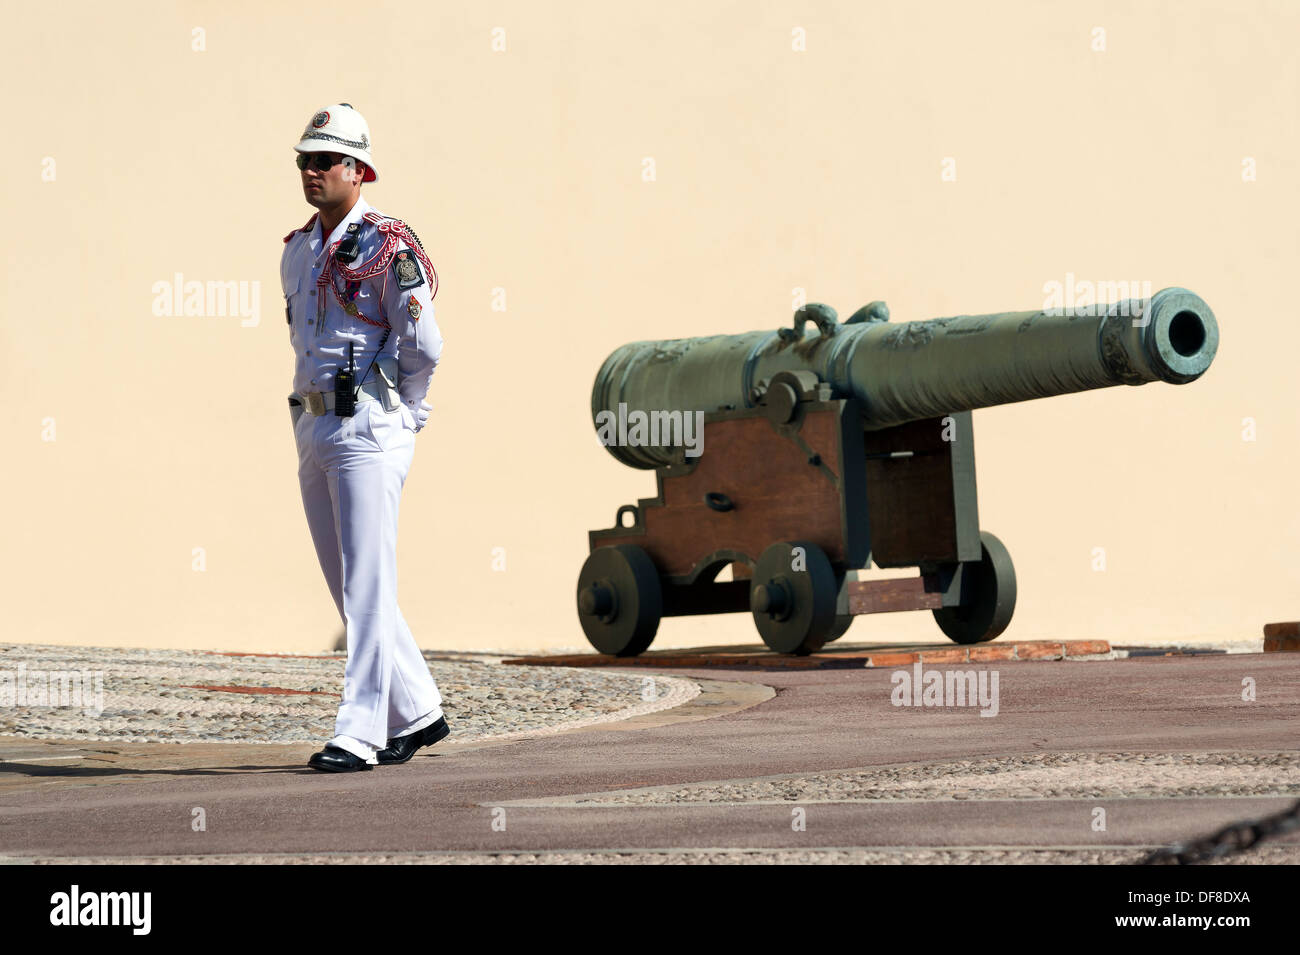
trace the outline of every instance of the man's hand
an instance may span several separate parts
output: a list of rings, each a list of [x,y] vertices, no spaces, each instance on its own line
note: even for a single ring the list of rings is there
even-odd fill
[[[416,427],[415,432],[417,435],[427,422],[432,406],[421,398],[420,406],[415,412]]]

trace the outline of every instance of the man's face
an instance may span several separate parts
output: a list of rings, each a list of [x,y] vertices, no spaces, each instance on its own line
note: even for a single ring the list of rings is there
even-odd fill
[[[361,183],[365,168],[364,164],[349,156],[326,152],[298,154],[307,157],[307,165],[300,172],[305,199],[310,205],[319,208],[335,205],[346,200]],[[327,160],[331,165],[322,171],[319,166],[324,165]]]

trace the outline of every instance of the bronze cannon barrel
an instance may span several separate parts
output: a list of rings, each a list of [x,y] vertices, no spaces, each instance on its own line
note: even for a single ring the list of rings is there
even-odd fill
[[[1211,309],[1200,297],[1183,288],[1166,288],[1147,300],[1136,299],[1087,309],[1085,315],[1047,310],[959,316],[892,324],[882,302],[866,306],[841,325],[828,306],[809,305],[797,312],[795,328],[625,344],[605,360],[592,387],[592,419],[599,433],[609,433],[608,423],[639,411],[646,414],[752,408],[757,402],[756,386],[780,371],[812,371],[831,387],[832,397],[860,399],[864,409],[864,427],[873,430],[968,410],[1125,384],[1137,385],[1158,381],[1185,385],[1208,370],[1218,347],[1218,327]],[[671,463],[678,449],[671,444],[605,443],[614,457],[634,468],[652,468]]]

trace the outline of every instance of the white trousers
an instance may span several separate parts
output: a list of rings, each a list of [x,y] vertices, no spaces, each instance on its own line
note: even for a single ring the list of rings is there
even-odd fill
[[[414,415],[403,406],[388,414],[376,399],[358,403],[353,417],[301,414],[294,426],[299,460],[299,480],[307,520],[322,571],[346,628],[347,658],[342,697],[331,743],[374,763],[376,751],[387,747],[387,739],[419,730],[442,716],[440,692],[398,607],[396,549],[400,495],[414,454]]]

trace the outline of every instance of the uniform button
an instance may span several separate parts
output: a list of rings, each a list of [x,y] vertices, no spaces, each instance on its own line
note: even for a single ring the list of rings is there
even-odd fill
[[[311,381],[310,383],[314,385],[318,383],[317,382],[316,379],[311,379]]]
[[[310,290],[309,293],[310,296],[314,296],[315,294],[315,290],[313,289],[314,290]]]
[[[314,320],[308,318],[307,323],[310,325],[314,324]]]
[[[310,356],[311,354],[310,350],[306,350],[304,354],[307,356]]]

